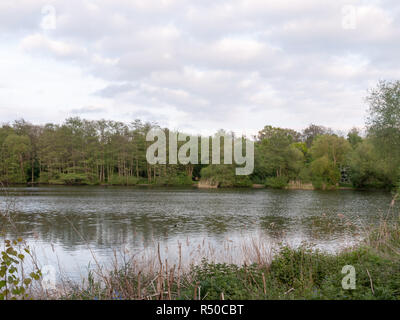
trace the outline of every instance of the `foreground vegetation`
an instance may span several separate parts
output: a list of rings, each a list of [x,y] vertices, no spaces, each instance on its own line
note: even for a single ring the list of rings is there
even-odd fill
[[[300,132],[294,130],[265,126],[255,138],[255,167],[252,175],[243,177],[235,176],[234,165],[212,165],[196,164],[178,165],[162,164],[150,165],[146,160],[146,149],[152,143],[145,140],[146,133],[157,125],[136,120],[128,124],[107,120],[91,121],[74,118],[67,119],[63,125],[54,124],[36,125],[20,120],[0,127],[0,183],[89,184],[128,185],[143,184],[174,185],[190,185],[197,180],[207,180],[222,187],[247,187],[254,183],[276,188],[286,188],[289,182],[303,184],[311,184],[318,189],[329,189],[336,188],[340,185],[361,188],[383,188],[390,189],[396,186],[400,179],[400,81],[393,82],[380,82],[376,88],[371,90],[367,98],[369,113],[366,136],[362,137],[356,128],[346,134],[336,133],[331,129],[322,126],[312,125]]]

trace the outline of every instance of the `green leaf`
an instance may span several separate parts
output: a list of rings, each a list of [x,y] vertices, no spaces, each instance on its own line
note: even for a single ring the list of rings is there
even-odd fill
[[[15,288],[11,290],[11,293],[14,295],[19,295],[21,293],[19,288]]]
[[[25,278],[27,279],[23,279],[25,280],[23,281],[26,286],[29,286],[31,284],[32,280],[29,278]]]
[[[11,275],[12,274],[18,271],[17,270],[14,266],[11,266],[8,271]]]
[[[17,255],[17,251],[16,251],[11,247],[9,247],[6,251],[6,253],[10,255],[15,256]]]

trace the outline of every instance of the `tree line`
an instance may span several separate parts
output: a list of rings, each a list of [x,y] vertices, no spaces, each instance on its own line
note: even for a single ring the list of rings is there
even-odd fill
[[[0,181],[4,183],[83,184],[99,184],[122,185],[146,184],[177,185],[190,184],[200,179],[214,182],[221,186],[249,186],[256,183],[278,188],[286,187],[289,183],[312,184],[316,189],[335,188],[341,185],[362,188],[392,188],[399,184],[400,178],[400,81],[380,81],[376,87],[370,90],[366,100],[369,106],[365,136],[354,128],[345,135],[335,133],[332,129],[313,124],[300,132],[290,129],[266,126],[253,138],[255,143],[254,172],[249,176],[235,176],[234,165],[179,164],[175,165],[165,164],[150,165],[146,160],[146,151],[151,142],[146,142],[146,134],[152,128],[160,128],[157,124],[138,120],[128,123],[107,120],[91,121],[76,117],[67,119],[62,125],[55,124],[35,125],[22,120],[0,126]]]

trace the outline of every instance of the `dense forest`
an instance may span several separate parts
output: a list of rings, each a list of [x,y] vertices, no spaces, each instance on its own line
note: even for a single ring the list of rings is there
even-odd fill
[[[151,142],[146,142],[146,133],[152,128],[159,126],[154,123],[144,123],[139,120],[128,123],[103,120],[91,121],[78,118],[69,118],[61,125],[55,124],[35,125],[20,119],[10,124],[3,124],[0,129],[0,181],[4,183],[83,184],[99,184],[122,185],[147,184],[174,185],[191,184],[197,180],[212,180],[222,186],[249,186],[255,183],[277,188],[286,187],[288,183],[311,184],[317,189],[334,188],[341,186],[353,186],[359,188],[394,188],[400,180],[400,81],[380,81],[376,88],[370,90],[366,100],[369,106],[366,133],[362,135],[357,129],[353,129],[345,135],[335,133],[332,129],[317,125],[311,125],[300,132],[289,129],[266,126],[254,137],[255,147],[254,172],[249,176],[235,176],[234,165],[206,165],[202,164],[174,165],[167,164],[149,165],[146,160],[146,151]]]

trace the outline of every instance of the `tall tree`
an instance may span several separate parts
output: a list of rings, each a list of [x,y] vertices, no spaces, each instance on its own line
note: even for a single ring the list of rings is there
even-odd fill
[[[368,134],[375,146],[391,175],[394,183],[400,180],[400,81],[382,81],[378,83],[377,87],[370,90],[366,100],[369,104],[369,114],[367,122],[368,130]]]
[[[302,132],[302,139],[306,144],[309,149],[312,145],[314,140],[319,136],[325,135],[328,134],[333,134],[333,133],[332,129],[323,126],[312,124],[305,128]]]

